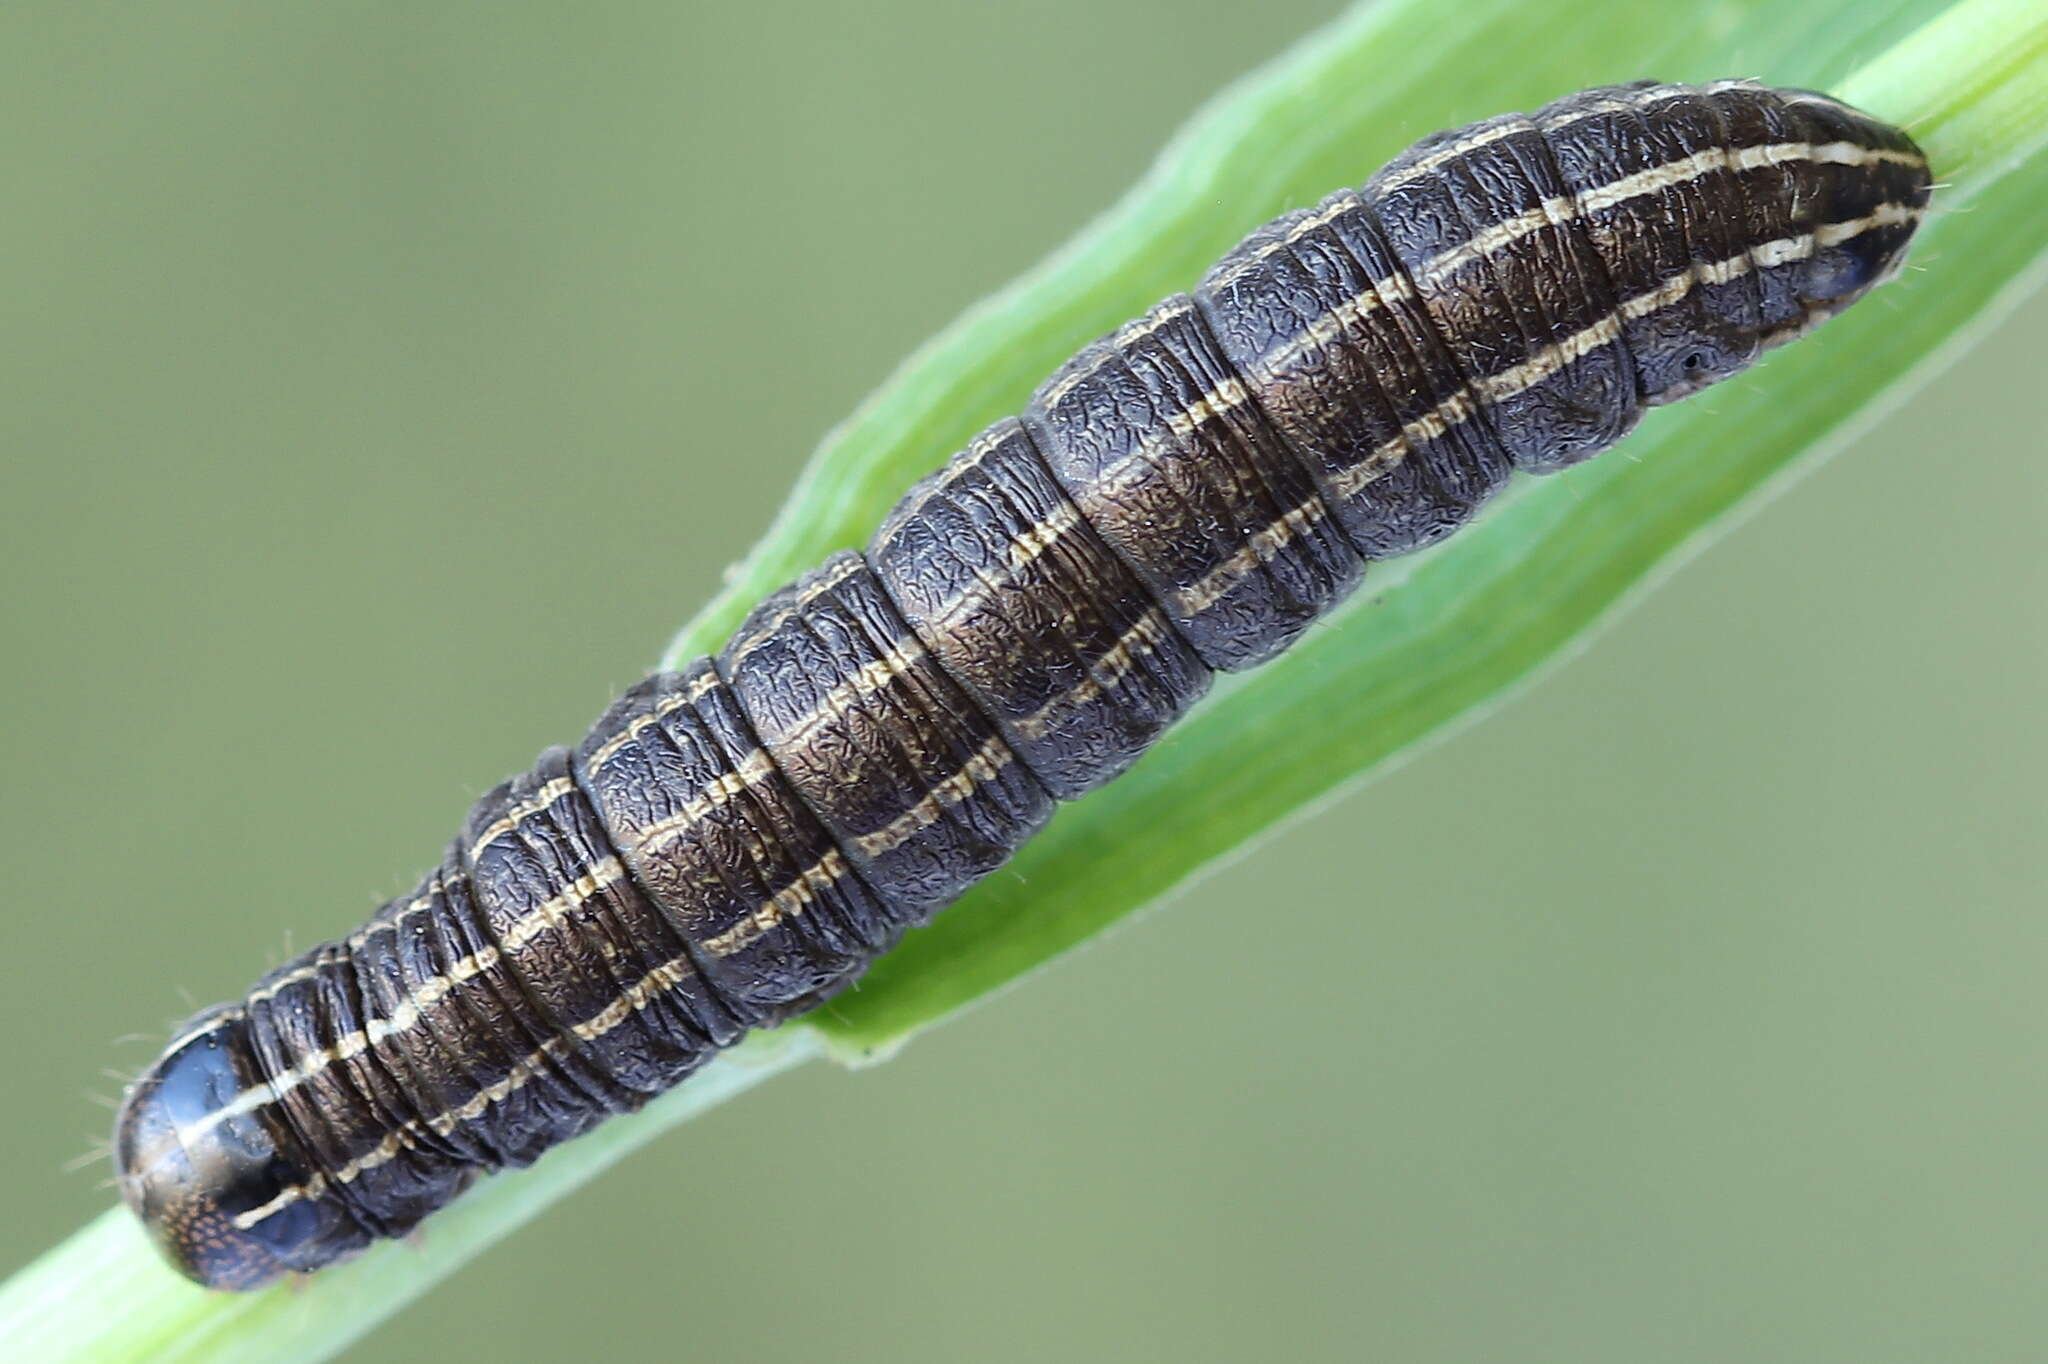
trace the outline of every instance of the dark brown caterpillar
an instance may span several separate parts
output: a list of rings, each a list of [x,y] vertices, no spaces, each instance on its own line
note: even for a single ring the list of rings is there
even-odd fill
[[[1424,140],[1367,183],[1257,230],[1184,294],[1080,353],[1038,391],[1021,419],[1000,421],[898,504],[864,554],[843,553],[759,606],[717,658],[648,679],[617,702],[573,751],[557,749],[479,803],[435,872],[355,933],[276,970],[242,1001],[197,1016],[128,1094],[115,1133],[122,1192],[181,1271],[212,1287],[250,1288],[407,1231],[487,1169],[520,1163],[669,1087],[747,1031],[811,1008],[1031,837],[1054,806],[1124,771],[1225,670],[1270,658],[1354,587],[1367,560],[1407,552],[1453,531],[1515,470],[1559,470],[1617,441],[1647,405],[1690,394],[1834,314],[1895,271],[1929,198],[1926,161],[1905,135],[1821,95],[1731,83],[1603,88]]]

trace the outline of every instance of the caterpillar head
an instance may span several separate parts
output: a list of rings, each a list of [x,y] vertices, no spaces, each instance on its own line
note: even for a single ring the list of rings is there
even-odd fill
[[[169,1260],[183,1274],[206,1287],[241,1290],[260,1287],[290,1272],[310,1271],[361,1248],[370,1238],[338,1200],[321,1194],[318,1178],[291,1158],[270,1124],[278,1120],[250,1061],[239,1011],[216,1007],[190,1020],[156,1063],[128,1089],[115,1121],[114,1154],[120,1193]]]

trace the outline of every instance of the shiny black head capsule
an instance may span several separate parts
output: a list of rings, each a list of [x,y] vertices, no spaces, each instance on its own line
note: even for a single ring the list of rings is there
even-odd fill
[[[289,1272],[311,1270],[358,1249],[371,1239],[336,1200],[319,1195],[320,1181],[280,1152],[266,1091],[247,1058],[238,1012],[219,1008],[193,1018],[154,1066],[129,1088],[116,1119],[114,1150],[119,1190],[167,1257],[186,1276],[207,1287],[238,1290],[259,1287]]]

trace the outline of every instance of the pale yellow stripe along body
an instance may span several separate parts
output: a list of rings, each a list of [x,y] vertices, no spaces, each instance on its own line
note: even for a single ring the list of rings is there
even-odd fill
[[[1676,305],[1700,282],[1724,283],[1750,271],[1804,259],[1817,247],[1837,244],[1873,228],[1916,220],[1923,210],[1907,205],[1889,205],[1873,215],[1765,244],[1623,302],[1616,312],[1499,374],[1462,389],[1404,427],[1401,436],[1383,444],[1349,470],[1337,490],[1347,495],[1389,472],[1411,445],[1437,439],[1488,404],[1524,391],[1619,337],[1624,323]],[[324,1068],[361,1054],[373,1043],[419,1023],[423,1009],[497,962],[497,949],[486,949],[451,967],[447,980],[429,982],[407,1008],[302,1060],[296,1070],[238,1096],[211,1121],[252,1110],[316,1076]],[[943,807],[964,800],[998,765],[990,744],[935,788],[932,795],[885,830],[858,840],[863,853],[871,858],[891,849],[936,818]],[[1290,509],[1182,598],[1195,611],[1221,597],[1233,582],[1309,522],[1307,505]],[[1148,611],[1085,678],[1039,713],[1050,716],[1115,685],[1144,647],[1172,627],[1163,617]],[[748,774],[722,780],[706,791],[700,805],[644,832],[640,846],[685,836],[691,826],[775,770],[767,755],[757,749],[743,764]],[[514,951],[560,923],[562,914],[616,884],[624,870],[608,858],[609,876],[588,877],[510,927],[503,946]],[[893,658],[848,678],[796,725],[808,728],[889,682],[908,655],[891,653]],[[1243,387],[1232,378],[1178,419],[1191,425],[1244,400]],[[1044,546],[1055,542],[1062,530],[1041,522],[1021,539]],[[857,560],[804,593],[807,601],[849,576]],[[479,848],[512,827],[509,814],[476,840]],[[545,787],[525,804],[527,816],[553,802]],[[822,860],[798,878],[805,884],[823,868]],[[1031,733],[1032,717],[1018,727]]]
[[[599,772],[624,748],[639,739],[646,730],[681,708],[694,704],[710,693],[719,683],[718,677],[711,672],[696,679],[682,691],[666,696],[646,714],[639,717],[590,754],[588,764],[592,772]]]
[[[1465,389],[1430,412],[1405,426],[1401,437],[1386,442],[1347,471],[1337,490],[1348,495],[1391,470],[1409,444],[1439,438],[1451,427],[1469,419],[1483,404],[1498,402],[1529,389],[1575,361],[1619,339],[1623,324],[1669,308],[1688,296],[1699,283],[1725,283],[1756,270],[1807,258],[1817,246],[1835,245],[1873,229],[1916,221],[1925,211],[1913,205],[1889,204],[1871,215],[1778,240],[1677,277],[1656,289],[1624,301],[1616,312],[1514,366]]]
[[[454,987],[496,967],[506,954],[518,952],[546,932],[564,929],[573,913],[627,880],[627,871],[617,859],[605,858],[556,896],[500,928],[499,943],[462,958],[442,974],[424,982],[392,1014],[341,1036],[333,1045],[303,1055],[292,1069],[246,1090],[187,1130],[194,1138],[222,1122],[278,1100],[331,1067],[364,1054],[374,1045],[421,1024]],[[992,742],[935,785],[931,794],[885,829],[857,839],[862,851],[873,858],[890,851],[939,817],[944,808],[964,801],[1010,759],[1006,746]],[[766,751],[756,748],[744,758],[736,771],[709,785],[690,807],[642,832],[630,846],[644,855],[689,834],[692,828],[777,771]],[[834,850],[799,874],[797,884],[808,886],[847,873],[845,860]],[[731,930],[700,945],[724,941],[735,952],[781,920],[780,912],[750,935]],[[853,679],[841,688],[846,692],[886,685],[887,679]],[[847,703],[837,692],[821,701],[821,708]],[[791,903],[807,906],[811,897],[804,895]]]
[[[1521,121],[1509,121],[1484,129],[1432,151],[1380,183],[1382,191],[1398,189],[1433,174],[1456,161],[1530,127]],[[1717,91],[1754,85],[1750,80],[1721,81],[1705,87],[1668,85],[1648,87],[1627,98],[1615,98],[1588,105],[1573,115],[1546,124],[1548,131],[1562,131],[1596,116],[1642,109],[1675,99],[1698,95],[1700,90]],[[1284,236],[1262,245],[1257,251],[1242,254],[1226,269],[1212,274],[1208,282],[1211,289],[1223,289],[1247,270],[1300,243],[1302,239],[1348,211],[1348,204],[1333,204],[1296,222]]]
[[[1570,197],[1551,198],[1538,208],[1489,227],[1469,241],[1433,256],[1416,274],[1417,281],[1432,286],[1491,257],[1544,228],[1564,224],[1641,197],[1662,193],[1714,173],[1797,163],[1867,165],[1883,163],[1912,164],[1905,154],[1848,143],[1786,143],[1746,149],[1710,149],[1665,163]],[[1328,346],[1343,329],[1386,304],[1414,299],[1414,285],[1399,277],[1378,282],[1310,323],[1291,342],[1271,349],[1262,359],[1263,374],[1279,373],[1310,349]]]
[[[1495,224],[1429,259],[1414,276],[1425,287],[1435,287],[1456,273],[1476,266],[1546,227],[1559,227],[1633,199],[1664,192],[1713,173],[1743,171],[1797,162],[1849,165],[1915,162],[1909,154],[1844,142],[1780,143],[1744,148],[1710,148],[1647,169],[1578,195],[1550,198],[1534,209]],[[1181,411],[1169,413],[1159,428],[1102,471],[1101,482],[1112,497],[1148,476],[1171,441],[1186,442],[1200,426],[1254,401],[1250,388],[1235,377],[1226,378]],[[1316,496],[1288,509],[1279,523],[1255,534],[1244,548],[1198,583],[1174,593],[1174,604],[1189,614],[1209,607],[1297,535],[1328,518],[1328,503]],[[1327,347],[1344,330],[1381,306],[1413,299],[1415,286],[1406,275],[1381,280],[1306,324],[1291,341],[1261,357],[1260,372],[1268,376],[1294,364],[1309,347]],[[1434,440],[1475,413],[1466,391],[1403,430],[1410,439]],[[1310,222],[1298,225],[1292,241],[1357,205],[1349,198]],[[1049,406],[1070,393],[1085,374],[1068,376],[1042,399]],[[1459,156],[1500,139],[1514,128],[1493,130],[1461,147]],[[1376,478],[1395,465],[1382,447],[1366,462]],[[1351,496],[1372,479],[1351,478],[1338,485],[1337,492]],[[1258,256],[1269,256],[1280,247],[1271,243]]]
[[[1439,439],[1450,427],[1470,418],[1483,405],[1522,392],[1619,337],[1624,323],[1676,305],[1700,282],[1725,283],[1753,270],[1804,259],[1818,246],[1834,245],[1874,228],[1915,221],[1923,211],[1910,205],[1890,205],[1867,217],[1768,243],[1752,252],[1705,266],[1698,276],[1679,276],[1658,289],[1626,300],[1614,313],[1513,367],[1453,396],[1404,428],[1404,438],[1387,442],[1354,467],[1358,487],[1386,474],[1410,443]],[[992,743],[934,789],[932,795],[883,831],[859,839],[861,850],[872,858],[892,849],[933,820],[945,804],[957,804],[992,773],[1003,750]],[[1103,662],[1103,681],[1091,676],[1045,709],[1070,705],[1111,684],[1127,670],[1138,647],[1170,626],[1149,614],[1127,632]],[[1295,507],[1255,536],[1278,543],[1300,530],[1304,509]],[[357,1034],[318,1058],[322,1066],[358,1054],[368,1046]],[[506,943],[515,949],[551,925],[552,921],[517,927]],[[486,968],[470,957],[451,971],[465,979]],[[1215,571],[1223,577],[1250,570],[1236,556]],[[418,1021],[417,1009],[404,1021],[375,1034],[376,1039]],[[286,1089],[319,1073],[317,1064],[292,1079]],[[746,788],[743,780],[722,788],[726,799]],[[1204,588],[1210,602],[1227,590],[1227,584]],[[662,830],[665,837],[679,836],[686,823]],[[613,883],[608,880],[593,884],[592,893]],[[558,916],[562,906],[552,901],[549,907]]]
[[[340,967],[381,932],[403,933],[465,887],[425,888],[343,941],[282,972],[246,999],[263,1009],[214,1015],[186,1038],[219,1028],[243,1083],[282,1053],[291,1063],[174,1130],[185,1151],[199,1151],[211,1128],[284,1102],[283,1126],[333,1124],[319,1142],[298,1136],[284,1175],[270,1174],[247,1201],[219,1204],[222,1222],[244,1232],[299,1202],[322,1200],[307,1216],[276,1222],[250,1244],[325,1218],[318,1264],[397,1231],[454,1195],[476,1163],[523,1159],[589,1120],[674,1081],[739,1029],[781,1017],[842,987],[889,937],[998,864],[1041,823],[1049,800],[1005,735],[1063,742],[1058,728],[1128,685],[1128,713],[1076,732],[1078,745],[1103,742],[1115,723],[1140,736],[1121,753],[1125,763],[1205,685],[1210,667],[1248,666],[1347,591],[1358,560],[1398,551],[1406,524],[1379,541],[1378,508],[1410,497],[1411,481],[1353,500],[1421,450],[1461,516],[1518,466],[1541,469],[1610,442],[1634,412],[1620,398],[1587,399],[1585,420],[1544,416],[1584,395],[1622,395],[1631,403],[1687,391],[1683,379],[1701,366],[1739,368],[1750,352],[1691,349],[1748,291],[1707,290],[1752,276],[1769,339],[1807,329],[1889,262],[1902,235],[1822,258],[1810,270],[1764,276],[1825,249],[1919,220],[1925,177],[1845,174],[1872,167],[1923,167],[1917,155],[1843,140],[1863,135],[1854,126],[1810,112],[1814,140],[1758,141],[1757,129],[1788,126],[1731,97],[1724,133],[1756,145],[1700,145],[1712,132],[1674,134],[1675,145],[1694,149],[1641,169],[1638,145],[1583,141],[1558,153],[1571,190],[1497,199],[1511,208],[1450,214],[1419,201],[1405,218],[1396,201],[1369,242],[1352,245],[1361,265],[1389,247],[1410,266],[1357,282],[1352,261],[1308,256],[1272,276],[1272,294],[1226,302],[1214,294],[1365,202],[1355,192],[1275,227],[1206,280],[1203,307],[1216,309],[1200,342],[1175,335],[1144,346],[1130,383],[1106,384],[1090,401],[1120,404],[1109,431],[1128,445],[1103,451],[1087,422],[1097,410],[1054,412],[1116,356],[1191,313],[1186,294],[1128,324],[1041,390],[1029,418],[1040,458],[1067,496],[1056,502],[1022,445],[1007,472],[920,533],[978,533],[973,556],[947,563],[941,538],[903,542],[903,577],[843,594],[808,623],[800,617],[870,566],[858,555],[823,569],[755,617],[682,696],[649,683],[660,696],[651,713],[633,693],[586,739],[579,768],[555,749],[512,791],[500,788],[452,857],[469,868],[476,919],[451,920],[447,936],[377,947],[362,968],[367,996],[345,1007],[333,989],[349,989],[345,976],[302,1000],[278,996]],[[1845,219],[1758,242],[1774,230],[1727,230],[1739,253],[1625,276],[1636,260],[1600,236],[1573,231],[1563,238],[1578,264],[1542,265],[1550,240],[1528,254],[1530,239],[1707,178],[1805,164],[1816,169],[1671,198],[1672,210],[1724,226],[1718,195],[1777,194],[1790,222],[1805,225],[1816,202]],[[1333,385],[1359,382],[1341,365],[1316,373],[1317,349],[1373,329],[1375,311],[1400,310],[1372,340],[1387,358],[1370,436],[1359,439],[1309,410],[1336,400]],[[1073,535],[1090,535],[1151,590],[1135,621],[1097,615],[1087,593],[1103,569],[1035,579],[1033,566]],[[1394,192],[1535,125],[1512,118],[1448,137],[1368,188]],[[1546,116],[1545,133],[1612,112],[1751,84],[1588,92]],[[1044,660],[1062,690],[1019,721],[1046,694],[1038,672],[1004,696],[995,668],[1021,643],[1058,649],[1061,611],[1076,652]],[[511,972],[541,1004],[500,1037],[469,991],[481,976]],[[678,734],[675,752],[648,745],[645,772],[610,766],[679,708],[716,698],[691,720],[703,739]],[[907,520],[999,445],[993,428],[891,515]],[[418,1037],[452,1001],[486,1022],[477,1043],[459,1043],[452,1013],[447,1033]],[[695,883],[722,897],[714,929],[685,930]],[[932,727],[922,748],[888,729],[892,716],[925,717]],[[965,715],[967,670],[989,665],[989,692]],[[552,979],[552,934],[588,964]],[[867,745],[900,743],[909,774],[869,760]],[[771,664],[749,660],[788,626],[795,651]],[[1638,367],[1601,353],[1626,339],[1663,368]],[[720,849],[754,865],[746,881],[702,860]],[[718,972],[709,969],[784,930],[769,952]],[[1465,423],[1484,419],[1487,438],[1434,448]],[[1626,155],[1607,183],[1584,185],[1604,155]],[[1607,252],[1616,299],[1600,287],[1590,251]],[[1493,173],[1474,166],[1471,203],[1484,208]],[[1476,271],[1496,269],[1500,306],[1492,312]],[[1695,315],[1636,329],[1632,324],[1684,305]],[[1285,305],[1283,292],[1314,288],[1314,304]],[[912,618],[906,634],[875,626],[899,613]],[[681,862],[651,862],[701,837]],[[1464,241],[1450,235],[1461,220],[1481,223]],[[492,1054],[474,1070],[456,1048]],[[1459,459],[1487,466],[1466,485]],[[1142,660],[1157,655],[1142,685],[1131,683]],[[936,563],[930,589],[909,574]],[[1281,443],[1293,433],[1305,474]],[[1623,219],[1631,225],[1660,217],[1660,207]],[[1756,323],[1731,323],[1746,346]],[[1893,130],[1871,137],[1908,146]]]
[[[411,920],[428,909],[441,885],[437,873],[417,895],[394,913],[373,919],[343,941],[331,945],[312,960],[249,993],[243,1006],[272,999],[281,991],[315,977],[321,970],[338,962],[365,945],[374,933],[403,931]],[[666,696],[650,714],[640,717],[590,756],[592,770],[601,769],[618,751],[641,736],[646,729],[677,709],[701,699],[718,680],[711,675],[697,680],[686,691]],[[548,783],[529,800],[508,811],[472,843],[472,858],[494,839],[512,830],[519,822],[546,809],[572,788],[565,778]]]
[[[452,992],[456,986],[492,968],[500,959],[499,949],[489,948],[457,963],[445,976],[428,983],[386,1024],[347,1034],[334,1046],[306,1057],[292,1072],[245,1092],[190,1131],[194,1136],[231,1116],[252,1111],[316,1077],[327,1067],[358,1056],[391,1033],[418,1023],[426,1010]],[[380,1145],[335,1172],[330,1182],[344,1184],[396,1157],[424,1132],[446,1135],[517,1091],[538,1074],[548,1057],[561,1055],[562,1039],[550,1039],[514,1066],[508,1076],[454,1109],[399,1125]],[[816,893],[850,871],[843,856],[835,849],[829,850],[736,927],[697,944],[716,957],[735,953],[814,904]],[[991,742],[935,787],[932,795],[882,831],[859,839],[863,852],[874,857],[891,851],[938,817],[946,806],[965,800],[1008,759],[1006,750]],[[633,983],[603,1011],[570,1029],[577,1041],[588,1042],[605,1035],[694,972],[687,954],[663,963]],[[330,1181],[319,1175],[286,1189],[268,1204],[238,1216],[237,1225],[247,1228],[300,1199],[319,1196]],[[613,861],[609,877],[589,876],[548,906],[552,916],[615,883],[620,872]],[[517,943],[508,934],[504,949],[514,950],[546,927],[529,927]]]

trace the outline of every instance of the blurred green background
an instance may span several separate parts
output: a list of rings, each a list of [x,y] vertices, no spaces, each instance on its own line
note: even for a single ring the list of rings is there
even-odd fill
[[[1990,1360],[2038,1358],[2048,1331],[2040,844],[2048,829],[2042,696],[2047,307],[2037,302],[1871,436],[1727,539],[1523,701],[875,1071],[796,1074],[669,1137],[504,1244],[358,1347],[370,1355],[792,1360],[1392,1358]],[[0,705],[9,775],[0,785],[6,1169],[0,1271],[27,1260],[108,1203],[103,1166],[63,1171],[106,1127],[98,1106],[189,1006],[232,994],[289,949],[344,930],[427,865],[474,795],[588,721],[645,667],[765,522],[812,443],[924,335],[1050,248],[1123,189],[1199,99],[1340,8],[1333,0],[1074,0],[999,7],[903,0],[885,6],[57,4],[0,10],[0,112],[12,175],[0,236],[7,402],[0,404]]]

